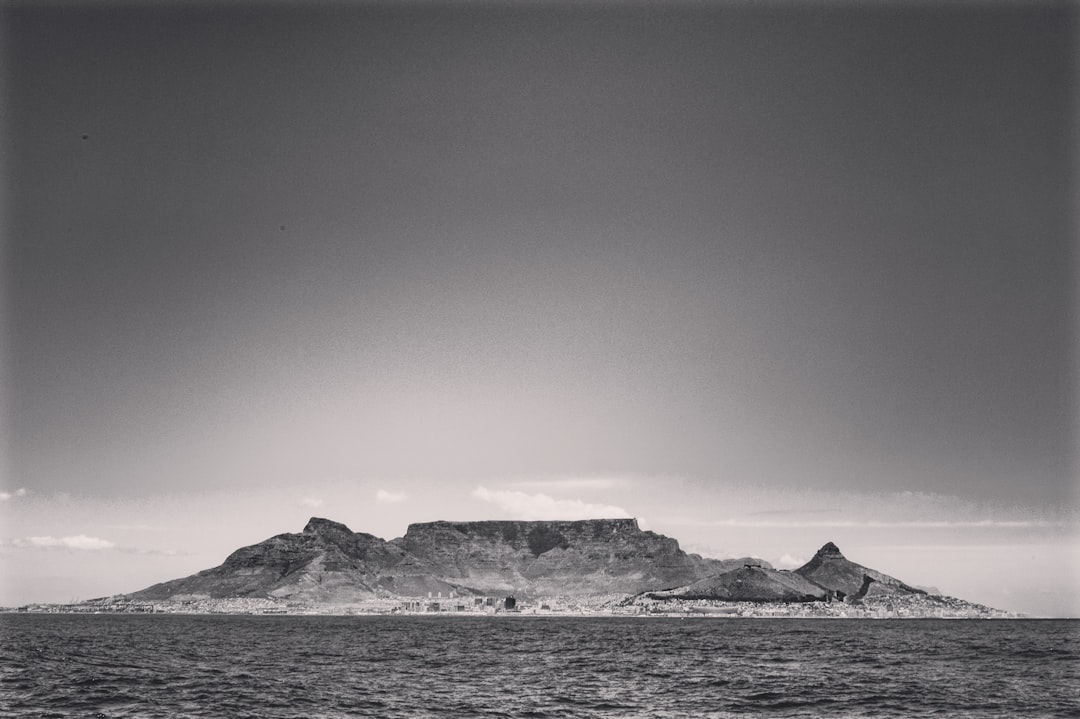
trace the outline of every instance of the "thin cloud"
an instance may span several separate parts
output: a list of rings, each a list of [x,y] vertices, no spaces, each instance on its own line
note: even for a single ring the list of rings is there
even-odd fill
[[[504,483],[509,487],[540,489],[589,490],[609,489],[626,484],[626,480],[615,477],[564,477],[562,478],[553,478],[517,480]]]
[[[1029,528],[1062,526],[1058,523],[1039,520],[987,520],[965,521],[941,520],[885,521],[864,520],[860,521],[844,520],[805,521],[797,520],[785,521],[769,520],[726,519],[704,523],[710,526],[749,528],[868,528],[989,528]]]
[[[749,512],[747,516],[764,516],[769,515],[774,516],[781,515],[786,516],[812,514],[823,514],[841,511],[839,509],[831,508],[819,508],[817,509],[782,509],[764,510]]]
[[[164,556],[168,557],[183,556],[191,556],[187,553],[178,551],[174,549],[154,549],[131,547],[117,547],[116,550],[125,553],[139,555]]]
[[[774,563],[776,567],[783,569],[793,569],[803,566],[806,562],[806,560],[785,553]]]
[[[381,489],[376,492],[376,500],[381,503],[400,503],[406,501],[408,498],[408,494],[401,492],[393,492]]]
[[[497,506],[513,519],[530,521],[543,520],[571,520],[601,518],[628,518],[632,516],[626,510],[618,506],[589,503],[574,499],[556,499],[543,493],[533,494],[509,490],[491,490],[479,485],[472,493],[473,497]]]
[[[0,540],[0,551],[6,552],[8,548],[23,549],[62,549],[76,551],[107,551],[138,555],[146,555],[172,557],[181,556],[189,556],[187,552],[169,549],[144,548],[118,545],[109,540],[80,534],[66,537],[40,536],[31,536],[9,540]]]
[[[1003,548],[1016,549],[1022,546],[1026,550],[1037,553],[1060,550],[1060,545],[1056,544],[1036,543],[1029,543],[1025,542],[1021,545],[1005,544],[944,544],[922,545],[906,544],[862,545],[860,549],[868,551],[901,551],[906,552],[910,551],[931,552],[961,552],[990,553],[999,552]]]
[[[0,501],[9,501],[14,498],[20,498],[26,496],[29,491],[25,488],[19,488],[13,492],[8,492],[0,491]]]
[[[319,508],[324,504],[324,500],[320,498],[310,497],[306,497],[300,501],[300,505],[312,508]]]
[[[711,544],[699,542],[688,542],[686,543],[680,543],[681,547],[685,552],[690,553],[697,554],[704,557],[721,559],[734,558],[736,555],[724,549]]]
[[[80,534],[66,537],[40,536],[31,536],[13,540],[11,544],[16,547],[25,548],[60,548],[79,551],[97,551],[117,548],[114,542],[104,539]]]

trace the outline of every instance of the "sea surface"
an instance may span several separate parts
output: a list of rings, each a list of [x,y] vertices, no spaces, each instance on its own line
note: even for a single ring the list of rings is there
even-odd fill
[[[340,717],[496,717],[541,719],[551,717],[1080,717],[1080,620],[837,620],[698,618],[405,617],[38,615],[0,614],[0,717],[225,717],[229,718]]]

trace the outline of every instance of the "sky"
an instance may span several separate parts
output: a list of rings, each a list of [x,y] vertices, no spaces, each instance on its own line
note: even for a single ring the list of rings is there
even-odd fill
[[[1077,18],[1067,3],[638,2],[16,2],[2,6],[0,316],[0,605],[67,601],[126,592],[217,565],[232,551],[324,516],[389,540],[420,521],[631,516],[706,557],[757,556],[790,569],[831,540],[854,562],[979,603],[1041,616],[1080,616],[1080,494],[1077,299]]]

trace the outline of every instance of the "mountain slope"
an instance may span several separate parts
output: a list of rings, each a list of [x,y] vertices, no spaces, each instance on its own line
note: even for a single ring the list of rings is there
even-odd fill
[[[132,595],[135,599],[161,599],[205,596],[213,598],[246,597],[294,598],[327,603],[368,599],[389,593],[380,587],[380,574],[404,560],[404,552],[372,535],[352,532],[346,525],[313,517],[300,534],[280,534],[257,544],[236,550],[218,567],[200,572],[192,576],[155,585]]]
[[[827,599],[828,591],[795,573],[767,568],[754,564],[747,564],[737,569],[703,579],[687,586],[668,592],[649,595],[654,598],[695,600],[704,599],[751,602],[794,602],[823,601]]]
[[[840,599],[849,598],[853,599],[864,595],[870,585],[867,578],[880,585],[875,588],[875,593],[889,592],[895,594],[925,594],[925,592],[910,586],[898,579],[850,561],[843,555],[835,544],[830,542],[821,547],[811,560],[793,572],[826,589],[834,591]]]

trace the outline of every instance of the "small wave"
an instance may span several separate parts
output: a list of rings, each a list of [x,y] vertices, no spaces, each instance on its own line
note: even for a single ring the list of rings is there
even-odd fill
[[[738,716],[778,717],[871,716],[891,718],[985,716],[1029,716],[1035,702],[1049,715],[1080,718],[1075,688],[1080,685],[1078,651],[1062,639],[1061,625],[908,624],[846,623],[806,626],[785,622],[610,622],[606,620],[518,624],[509,638],[502,622],[442,623],[401,620],[367,623],[362,643],[341,630],[342,623],[314,617],[302,623],[266,622],[257,627],[242,619],[159,618],[137,623],[118,617],[89,622],[76,618],[7,618],[4,653],[18,667],[34,666],[36,671],[5,674],[8,704],[1,709],[16,717],[87,717],[99,712],[109,719],[295,718],[348,719],[367,716],[396,719],[478,716],[506,719],[647,719]],[[37,652],[50,622],[63,623],[45,663]],[[63,662],[78,646],[80,661]],[[95,652],[92,667],[85,653],[92,644]],[[939,654],[929,662],[927,648]]]
[[[1027,649],[1010,652],[1010,656],[1017,658],[1030,659],[1071,660],[1077,660],[1080,656],[1075,651],[1064,649],[1049,648],[1047,649]]]

